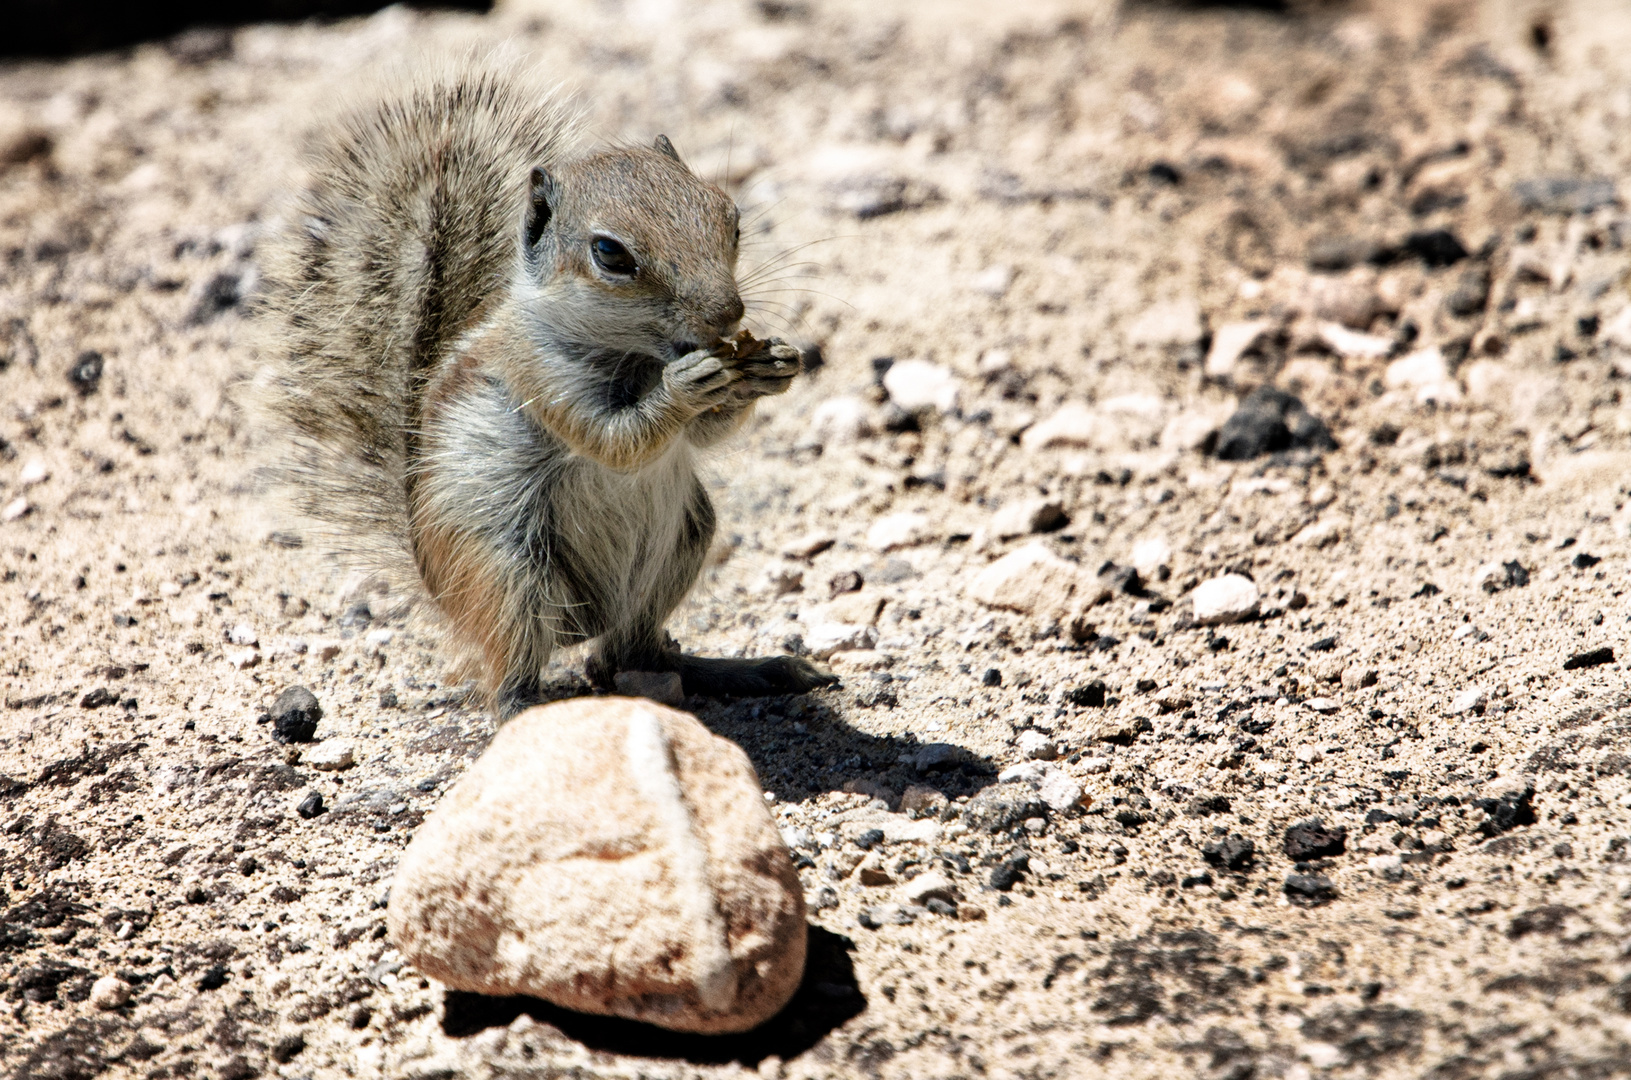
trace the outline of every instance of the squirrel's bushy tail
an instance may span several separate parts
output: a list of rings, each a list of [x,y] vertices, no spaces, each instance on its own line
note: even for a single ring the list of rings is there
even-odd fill
[[[257,403],[276,429],[269,477],[322,532],[329,549],[363,568],[413,576],[407,497],[422,382],[450,342],[473,323],[482,304],[503,290],[516,261],[530,169],[554,164],[572,152],[578,126],[573,112],[556,92],[510,63],[490,58],[457,62],[388,81],[324,132],[310,157],[306,185],[267,258],[262,301],[264,367],[257,380]]]

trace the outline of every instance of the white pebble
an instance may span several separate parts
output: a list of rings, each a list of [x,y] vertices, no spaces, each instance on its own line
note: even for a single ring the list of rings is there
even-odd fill
[[[1238,574],[1225,574],[1201,583],[1192,591],[1193,617],[1196,625],[1215,625],[1240,622],[1253,618],[1257,614],[1260,597],[1256,584],[1250,579]]]
[[[1308,698],[1304,703],[1310,710],[1323,714],[1328,714],[1336,712],[1340,706],[1335,700],[1323,697]]]
[[[115,1010],[127,1004],[131,996],[131,986],[115,975],[105,975],[95,981],[91,988],[89,1000],[93,1007],[102,1010]]]
[[[1452,700],[1449,709],[1449,715],[1459,715],[1471,712],[1481,711],[1488,701],[1488,692],[1481,688],[1469,688],[1456,695]]]
[[[19,496],[0,509],[0,521],[9,522],[19,519],[28,513],[31,506],[25,497]]]
[[[894,363],[883,376],[883,385],[893,403],[906,412],[913,413],[933,410],[943,413],[954,413],[957,408],[959,391],[958,380],[949,368],[922,360],[905,360]]]
[[[330,739],[318,743],[301,751],[301,763],[321,771],[337,771],[351,766],[354,762],[354,750],[351,741]]]
[[[253,646],[259,644],[258,634],[254,627],[247,623],[239,623],[232,628],[228,635],[228,639],[232,644],[242,646]]]
[[[907,511],[887,515],[876,520],[868,530],[866,540],[869,547],[880,552],[921,544],[930,539],[930,520],[927,514],[917,511]]]
[[[1051,761],[1059,756],[1059,750],[1054,741],[1042,732],[1031,730],[1020,733],[1017,740],[1020,751],[1026,758],[1032,760]]]
[[[20,472],[18,478],[21,486],[28,487],[42,482],[49,478],[49,473],[43,461],[39,459],[33,459],[28,462]]]

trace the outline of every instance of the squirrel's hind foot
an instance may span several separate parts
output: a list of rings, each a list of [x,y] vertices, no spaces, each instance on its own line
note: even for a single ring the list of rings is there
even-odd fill
[[[839,678],[824,667],[802,658],[789,655],[753,658],[708,658],[682,654],[673,658],[675,669],[680,673],[685,694],[709,697],[762,697],[802,693],[836,684]]]

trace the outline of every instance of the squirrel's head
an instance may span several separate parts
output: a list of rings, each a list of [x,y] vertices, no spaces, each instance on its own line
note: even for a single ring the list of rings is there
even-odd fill
[[[537,298],[533,309],[543,317],[550,335],[585,346],[643,353],[666,361],[733,332],[744,311],[735,276],[740,233],[737,206],[717,187],[698,178],[681,161],[667,138],[659,136],[653,149],[614,148],[571,161],[554,170],[533,169],[524,229],[525,263]]]

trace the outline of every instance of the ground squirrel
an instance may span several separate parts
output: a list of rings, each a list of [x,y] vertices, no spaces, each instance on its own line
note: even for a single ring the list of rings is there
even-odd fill
[[[677,670],[688,693],[747,696],[804,691],[833,679],[797,656],[714,660],[681,654],[662,627],[698,577],[716,525],[713,507],[693,468],[693,453],[735,432],[761,396],[783,393],[800,368],[796,349],[737,333],[744,311],[735,276],[740,234],[738,210],[726,193],[691,173],[664,136],[651,147],[580,151],[576,121],[554,96],[492,66],[468,65],[407,81],[335,126],[313,156],[305,193],[282,248],[269,259],[264,305],[273,333],[262,401],[285,431],[276,467],[302,511],[327,527],[341,553],[414,572],[475,660],[502,716],[535,702],[551,652],[565,644],[598,638],[589,671],[602,683],[618,670]]]

